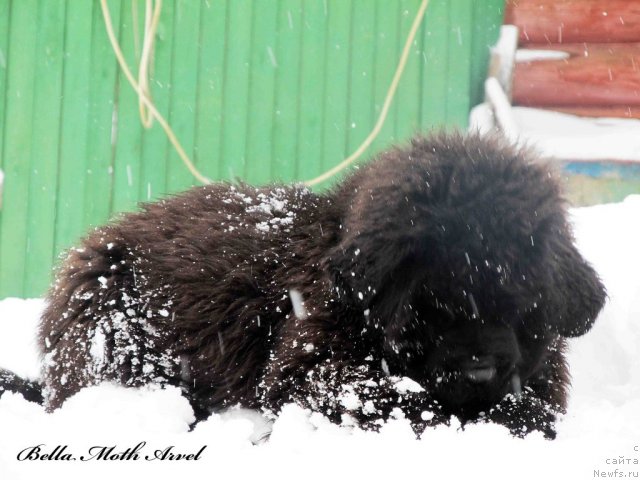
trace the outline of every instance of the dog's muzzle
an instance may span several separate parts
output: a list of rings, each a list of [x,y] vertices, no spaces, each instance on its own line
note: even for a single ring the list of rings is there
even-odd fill
[[[494,380],[497,374],[497,369],[495,365],[495,361],[490,357],[479,358],[474,356],[471,360],[467,361],[462,364],[462,372],[464,377],[474,383],[481,384],[490,382]]]

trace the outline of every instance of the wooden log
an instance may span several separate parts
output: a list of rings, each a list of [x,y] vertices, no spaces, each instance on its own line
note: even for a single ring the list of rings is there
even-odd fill
[[[515,68],[512,98],[514,104],[532,106],[598,106],[620,106],[625,107],[640,106],[640,43],[632,44],[576,44],[551,47],[535,47],[538,49],[561,50],[570,54],[569,58],[561,60],[537,60],[517,63]]]
[[[519,27],[521,45],[536,43],[621,42],[640,42],[640,0],[507,0],[505,16],[505,24],[513,24]]]

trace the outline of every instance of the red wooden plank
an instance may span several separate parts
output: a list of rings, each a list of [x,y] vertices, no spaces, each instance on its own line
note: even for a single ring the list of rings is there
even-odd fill
[[[556,46],[555,49],[570,53],[570,58],[561,60],[541,60],[516,63],[513,88],[513,104],[536,106],[640,106],[640,43],[634,44],[593,44],[589,45],[579,44]]]
[[[537,43],[607,42],[629,42],[640,41],[640,0],[508,0],[506,9],[505,24],[514,24],[520,28],[520,44]]]

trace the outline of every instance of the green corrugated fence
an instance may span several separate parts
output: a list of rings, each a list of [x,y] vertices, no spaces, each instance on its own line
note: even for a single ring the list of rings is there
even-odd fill
[[[157,35],[151,81],[153,99],[200,170],[209,178],[257,182],[303,180],[316,176],[342,160],[360,144],[375,123],[420,0],[165,0]],[[50,281],[52,267],[61,251],[73,244],[88,227],[105,222],[114,213],[135,208],[135,204],[187,188],[195,183],[158,126],[146,131],[139,121],[137,98],[118,67],[106,34],[99,2],[86,0],[0,0],[0,164],[5,173],[3,204],[0,213],[0,297],[42,295]],[[465,126],[469,108],[480,100],[489,51],[502,21],[503,0],[431,0],[386,123],[369,154],[421,130],[442,125]],[[144,2],[137,2],[138,29],[134,29],[134,0],[108,1],[117,34],[130,66],[136,64],[137,50],[134,32],[142,29]]]

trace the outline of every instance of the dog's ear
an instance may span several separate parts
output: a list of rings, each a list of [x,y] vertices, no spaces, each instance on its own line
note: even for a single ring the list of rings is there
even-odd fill
[[[421,236],[415,231],[406,228],[400,229],[369,230],[347,234],[338,247],[332,253],[327,267],[334,285],[343,301],[352,308],[362,311],[368,323],[384,331],[386,340],[391,344],[391,348],[415,313],[411,304],[412,297],[424,280],[426,271],[425,246],[416,239]]]
[[[578,251],[573,243],[571,235],[559,238],[553,249],[553,268],[551,274],[551,279],[548,286],[546,307],[547,311],[547,317],[556,320],[550,322],[558,333],[565,337],[578,337],[589,331],[603,306],[606,299],[606,291],[596,272],[585,260]]]
[[[346,296],[347,300],[366,309],[371,306],[372,301],[384,295],[396,295],[408,291],[418,275],[422,256],[416,247],[415,243],[406,238],[399,242],[393,239],[384,239],[384,232],[378,232],[377,238],[364,238],[357,236],[341,243],[331,254],[328,264],[329,273],[340,294]]]

